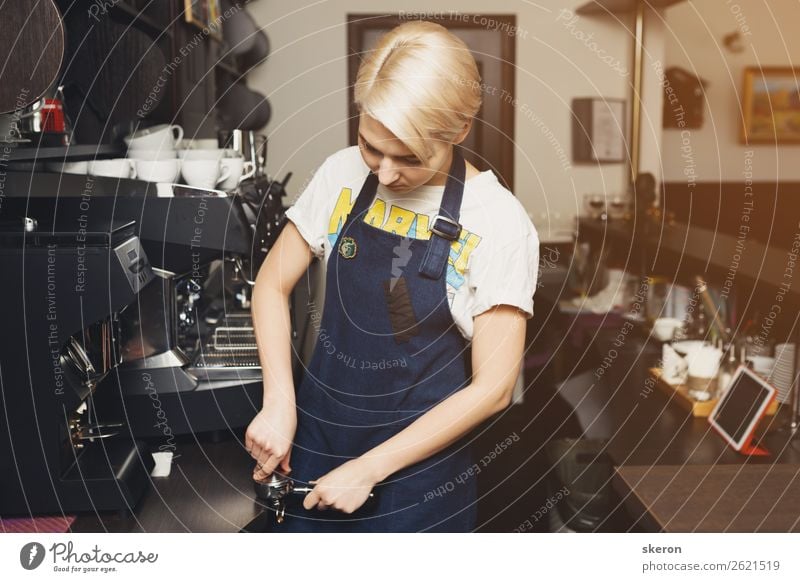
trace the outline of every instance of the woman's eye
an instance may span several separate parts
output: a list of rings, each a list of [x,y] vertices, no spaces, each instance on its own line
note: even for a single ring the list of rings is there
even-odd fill
[[[364,144],[364,148],[368,151],[373,154],[379,154],[378,150],[369,144],[365,142],[363,142]]]
[[[361,140],[359,143],[361,149],[365,150],[373,155],[381,156],[384,154],[365,141]],[[405,158],[400,160],[401,163],[407,166],[417,166],[421,164],[420,160],[417,158]]]

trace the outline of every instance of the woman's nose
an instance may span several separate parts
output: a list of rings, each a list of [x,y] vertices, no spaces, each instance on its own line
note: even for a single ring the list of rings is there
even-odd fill
[[[384,157],[381,162],[378,169],[378,174],[379,182],[384,185],[389,185],[397,180],[399,173],[396,166],[388,157]]]

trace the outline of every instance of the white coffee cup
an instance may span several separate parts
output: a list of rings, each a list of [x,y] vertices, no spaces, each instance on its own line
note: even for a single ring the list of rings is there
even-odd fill
[[[155,462],[155,466],[151,472],[151,477],[167,477],[170,475],[173,459],[173,451],[161,451],[152,453],[152,457]]]
[[[138,130],[125,137],[124,140],[129,149],[146,150],[153,150],[176,149],[177,143],[182,140],[184,133],[182,127],[175,125],[162,124]]]
[[[711,377],[703,376],[695,376],[690,373],[687,379],[687,391],[690,397],[701,402],[707,401],[714,398],[718,390],[718,378],[715,376]]]
[[[665,317],[656,319],[653,325],[652,331],[655,338],[660,341],[665,342],[672,340],[676,330],[684,324],[681,319]]]
[[[193,138],[195,139],[184,140],[181,142],[180,149],[191,149],[196,150],[205,149],[205,150],[218,148],[218,140],[214,138]]]
[[[213,149],[182,149],[178,150],[178,157],[183,160],[220,160],[228,155],[227,152],[234,151],[232,150],[215,148]]]
[[[181,164],[180,160],[174,158],[163,160],[135,160],[136,167],[136,171],[138,179],[150,182],[160,182],[173,183],[177,181],[181,170]]]
[[[76,162],[49,162],[45,164],[46,169],[52,172],[56,172],[64,174],[78,174],[85,175],[89,173],[89,161],[78,161]]]
[[[176,150],[169,148],[156,150],[140,149],[129,149],[127,153],[127,157],[133,159],[150,161],[175,159],[177,156]]]
[[[680,356],[670,345],[666,343],[662,345],[662,364],[663,376],[666,381],[671,384],[681,384],[685,382],[688,374],[688,365],[685,359]]]
[[[220,161],[205,159],[187,159],[182,161],[181,166],[181,173],[185,182],[189,185],[194,187],[208,189],[214,189],[220,183],[226,180],[230,175],[230,169],[221,167]]]
[[[776,359],[777,358],[765,356],[753,355],[755,356],[748,356],[747,360],[753,363],[753,371],[763,376],[767,377],[772,374],[775,367]]]
[[[229,177],[220,184],[220,189],[227,190],[235,189],[242,181],[252,177],[255,173],[255,165],[250,161],[245,161],[243,157],[239,156],[237,157],[223,157],[220,161],[221,168],[229,168]]]
[[[117,178],[136,178],[137,175],[134,161],[127,158],[115,158],[117,159],[99,160],[94,160],[89,162],[88,171],[90,175]]]
[[[721,350],[715,347],[708,345],[704,345],[693,349],[687,354],[686,359],[688,363],[688,371],[690,376],[701,378],[712,378],[716,376],[718,372],[722,354]]]

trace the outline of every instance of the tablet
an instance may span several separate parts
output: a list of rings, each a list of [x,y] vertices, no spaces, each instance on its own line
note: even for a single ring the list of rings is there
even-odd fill
[[[726,392],[718,401],[709,416],[709,422],[735,450],[745,453],[758,452],[751,451],[750,444],[753,434],[758,423],[775,397],[777,390],[762,378],[746,367],[740,366],[736,371]]]

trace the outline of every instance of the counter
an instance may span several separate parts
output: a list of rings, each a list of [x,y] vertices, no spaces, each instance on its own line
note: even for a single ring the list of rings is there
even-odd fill
[[[703,418],[695,418],[659,390],[648,375],[648,368],[654,365],[660,352],[660,343],[634,336],[624,349],[617,348],[618,357],[600,377],[592,370],[571,377],[559,386],[558,393],[574,410],[586,438],[607,440],[605,451],[614,467],[615,504],[626,509],[629,520],[622,530],[671,531],[723,531],[725,527],[738,531],[750,531],[754,517],[736,516],[735,506],[761,511],[769,498],[783,511],[766,513],[759,518],[759,531],[794,531],[800,521],[800,505],[787,494],[800,486],[800,440],[792,440],[788,432],[782,430],[789,418],[788,406],[782,406],[774,417],[765,417],[758,429],[759,444],[771,453],[766,457],[746,457],[731,449]],[[754,494],[759,502],[751,501]]]
[[[134,511],[126,514],[106,513],[95,515],[81,514],[71,526],[71,532],[224,532],[232,533],[239,532],[263,512],[263,507],[257,502],[251,480],[253,464],[242,443],[232,436],[221,442],[202,442],[192,438],[177,440],[176,457],[169,477],[152,478],[152,485]]]

